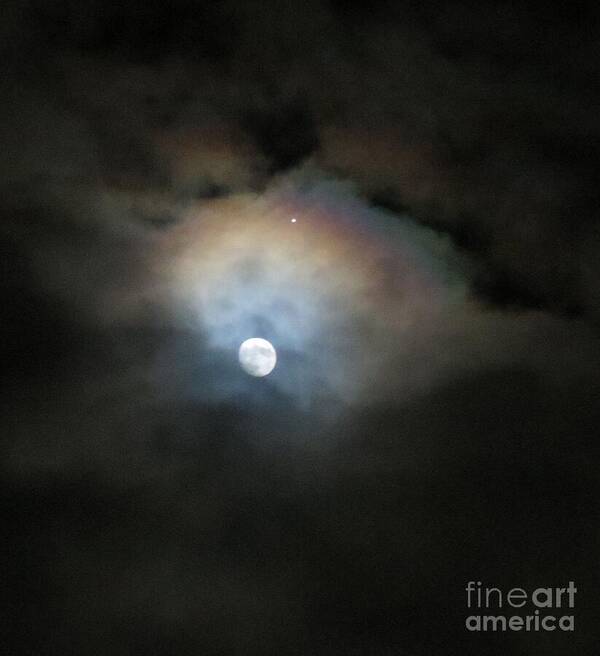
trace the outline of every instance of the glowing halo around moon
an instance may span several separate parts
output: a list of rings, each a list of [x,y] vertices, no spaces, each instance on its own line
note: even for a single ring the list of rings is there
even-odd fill
[[[244,371],[250,375],[256,377],[262,377],[266,376],[272,372],[276,364],[277,360],[276,350],[270,342],[262,338],[251,338],[244,341],[240,346],[238,356],[240,364]]]
[[[248,383],[273,383],[269,388],[301,403],[322,395],[348,403],[371,392],[373,377],[388,369],[388,356],[400,337],[420,321],[433,327],[452,308],[469,298],[469,284],[448,239],[403,215],[396,215],[366,205],[340,182],[305,183],[301,179],[284,182],[259,196],[245,193],[191,205],[157,245],[153,259],[158,273],[166,276],[165,298],[186,327],[197,327],[211,353],[228,354],[227,363],[206,380],[206,389],[219,398],[248,391]],[[267,349],[260,365],[242,343],[249,338],[268,338],[278,351]],[[229,379],[230,366],[235,367],[238,353],[240,374]]]

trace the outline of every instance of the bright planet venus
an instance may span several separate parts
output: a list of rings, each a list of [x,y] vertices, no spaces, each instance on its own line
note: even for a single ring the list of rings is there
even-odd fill
[[[251,338],[244,341],[239,348],[239,361],[241,366],[245,372],[252,376],[259,377],[263,377],[272,372],[276,364],[277,359],[276,350],[269,341],[262,338]]]

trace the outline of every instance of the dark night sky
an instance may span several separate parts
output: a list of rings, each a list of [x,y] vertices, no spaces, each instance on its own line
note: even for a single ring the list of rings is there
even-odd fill
[[[6,0],[0,20],[0,238],[2,242],[2,449],[0,486],[3,523],[3,655],[326,656],[584,655],[597,651],[599,538],[600,302],[598,7],[595,3],[553,9],[500,2],[352,2],[193,1]],[[503,588],[578,585],[575,633],[470,634],[465,628],[465,585],[470,579]],[[278,345],[280,360],[272,376],[254,381],[240,371],[233,346],[257,331]]]

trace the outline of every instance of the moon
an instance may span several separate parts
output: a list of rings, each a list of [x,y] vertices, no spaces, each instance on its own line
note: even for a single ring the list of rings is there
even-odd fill
[[[271,373],[275,366],[277,361],[277,357],[276,350],[270,342],[262,338],[251,338],[244,341],[240,346],[238,355],[240,364],[244,371],[250,375],[256,377],[263,377]]]

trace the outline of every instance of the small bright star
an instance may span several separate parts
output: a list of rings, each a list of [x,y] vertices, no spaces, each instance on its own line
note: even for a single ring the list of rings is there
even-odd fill
[[[291,223],[296,223],[297,221],[297,219],[296,218],[292,218],[291,221]]]

